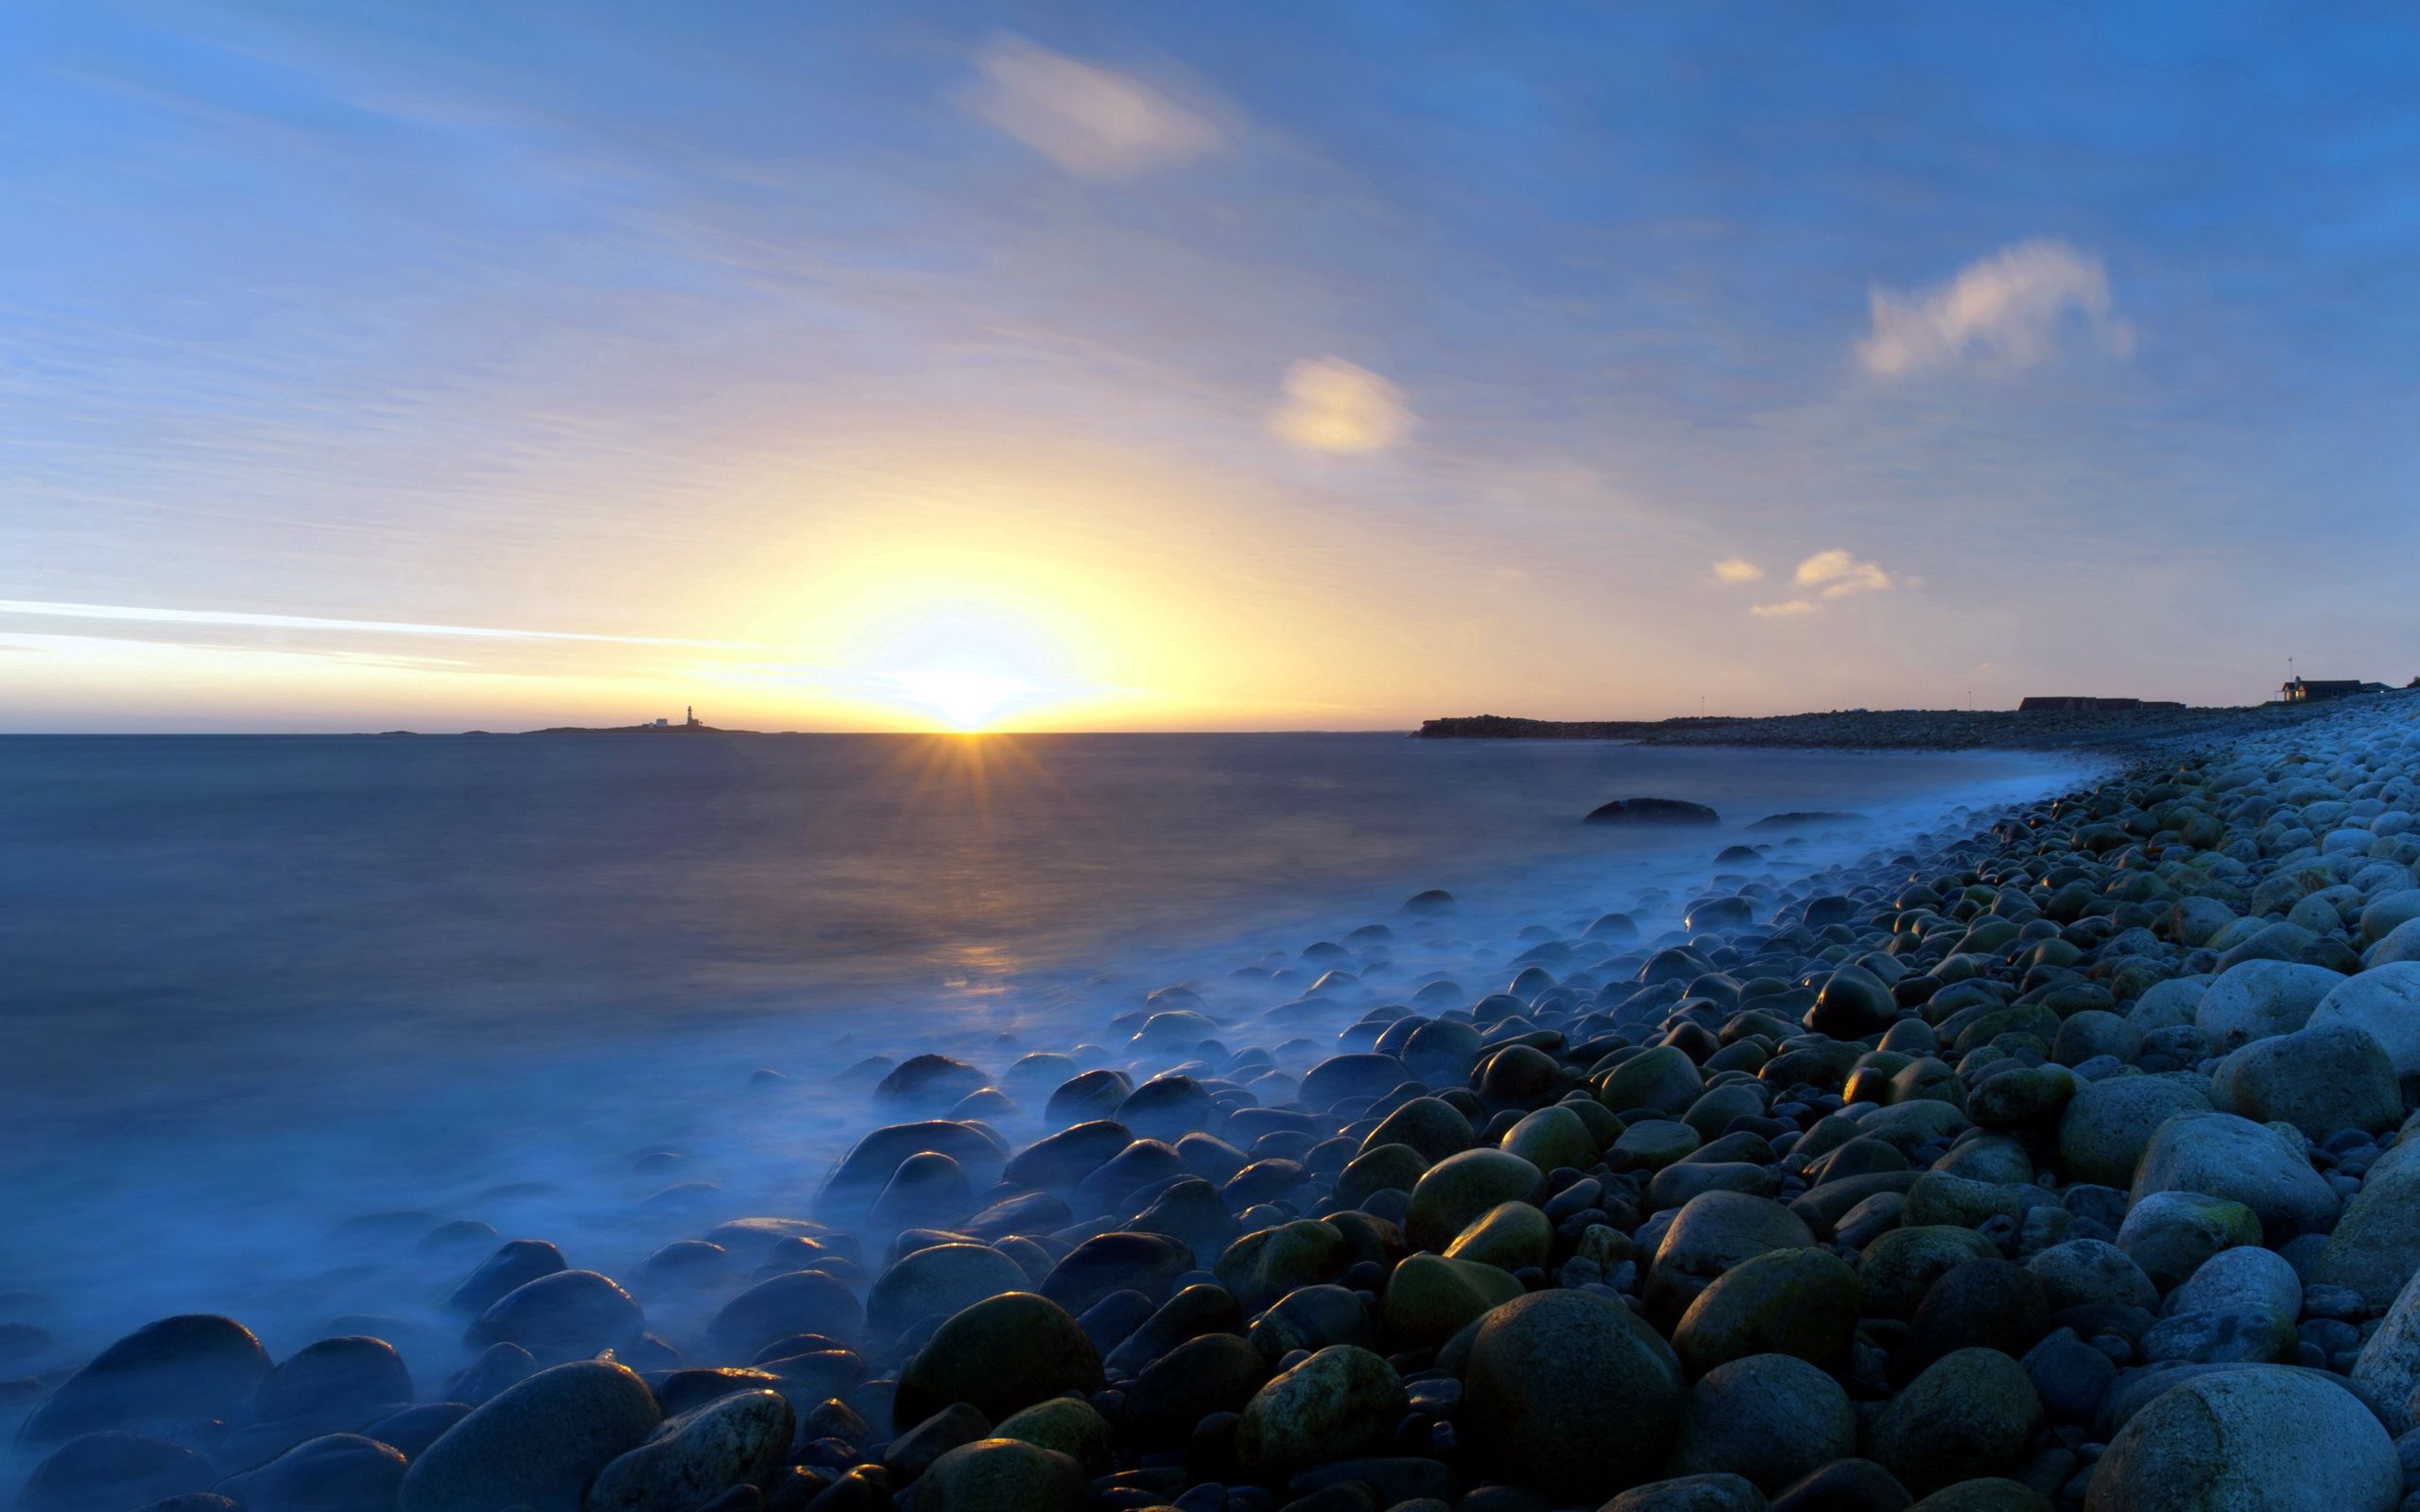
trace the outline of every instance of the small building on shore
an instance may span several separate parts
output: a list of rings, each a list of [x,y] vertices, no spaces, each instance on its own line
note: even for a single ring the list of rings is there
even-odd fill
[[[2304,703],[2388,692],[2388,685],[2381,682],[2348,679],[2307,679],[2296,676],[2280,686],[2280,702]]]

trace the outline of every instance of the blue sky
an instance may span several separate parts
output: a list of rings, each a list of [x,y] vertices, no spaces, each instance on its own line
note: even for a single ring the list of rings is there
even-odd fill
[[[635,718],[692,702],[783,727],[914,723],[934,678],[1032,725],[1375,727],[1447,712],[1634,714],[1958,703],[2072,690],[2241,702],[2275,686],[2290,652],[2309,674],[2404,679],[2419,672],[2420,22],[2408,8],[1924,6],[132,6],[35,4],[0,16],[0,721],[11,728],[350,728]]]

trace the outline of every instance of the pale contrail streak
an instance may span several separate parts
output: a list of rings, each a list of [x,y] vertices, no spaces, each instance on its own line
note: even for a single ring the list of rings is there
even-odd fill
[[[464,638],[560,641],[660,646],[745,649],[751,643],[679,638],[630,636],[578,632],[469,627],[253,613],[0,599],[0,613],[125,622],[199,625]]]

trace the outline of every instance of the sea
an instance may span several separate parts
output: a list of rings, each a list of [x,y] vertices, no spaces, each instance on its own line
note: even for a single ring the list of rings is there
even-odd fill
[[[1414,739],[1402,734],[0,737],[0,1318],[46,1328],[68,1362],[139,1323],[178,1311],[230,1312],[282,1352],[334,1328],[392,1335],[420,1372],[446,1368],[458,1340],[436,1306],[481,1249],[451,1254],[419,1235],[457,1219],[562,1244],[572,1263],[609,1271],[730,1216],[801,1211],[836,1157],[876,1122],[863,1061],[940,1050],[998,1074],[1032,1050],[1133,1067],[1130,1016],[1154,988],[1192,983],[1212,1002],[1239,969],[1263,990],[1305,992],[1322,972],[1305,948],[1394,919],[1413,892],[1443,887],[1458,904],[1417,951],[1364,950],[1344,991],[1374,1005],[1443,975],[1476,997],[1505,986],[1524,947],[1623,909],[1651,935],[1675,929],[1692,896],[1943,835],[2092,776],[2088,759],[2015,752],[1888,753]],[[1580,822],[1599,803],[1641,795],[1709,804],[1721,825],[1632,831]],[[1794,810],[1858,815],[1803,834],[1750,831],[1755,818]],[[1761,866],[1715,866],[1737,843],[1766,846]],[[1286,1046],[1298,1071],[1333,1043]]]

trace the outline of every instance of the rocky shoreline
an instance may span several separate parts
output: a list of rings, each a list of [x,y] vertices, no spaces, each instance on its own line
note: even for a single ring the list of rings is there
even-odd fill
[[[2118,748],[2170,741],[2241,738],[2326,716],[2333,704],[2277,704],[2232,708],[2180,707],[2040,712],[1929,710],[1841,711],[1758,717],[1689,716],[1658,721],[1556,721],[1487,714],[1429,719],[1416,733],[1426,739],[1615,740],[1651,745],[1711,745],[1844,749],[1911,750]]]
[[[1167,984],[1104,1025],[1103,1042],[977,1061],[927,1055],[842,1072],[871,1129],[786,1212],[698,1220],[628,1264],[493,1228],[479,1214],[366,1214],[347,1230],[426,1277],[429,1297],[343,1319],[281,1361],[231,1317],[162,1318],[84,1361],[62,1361],[20,1296],[0,1301],[0,1354],[36,1372],[1,1387],[26,1512],[1066,1512],[1166,1506],[1186,1512],[1891,1512],[2420,1510],[2420,1140],[2401,1140],[2420,1080],[2420,697],[2392,696],[2114,735],[2169,742],[2093,788],[1968,821],[1846,866],[1812,867],[1781,836],[1707,863],[1703,891],[1472,942],[1445,894],[1220,980]],[[789,1079],[769,1070],[746,1094],[771,1120]]]

